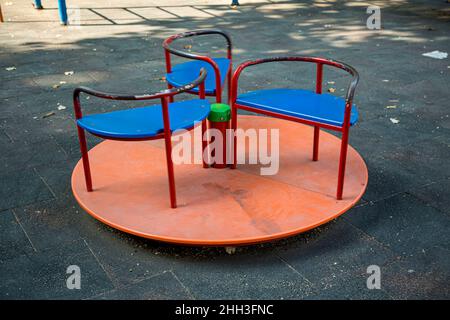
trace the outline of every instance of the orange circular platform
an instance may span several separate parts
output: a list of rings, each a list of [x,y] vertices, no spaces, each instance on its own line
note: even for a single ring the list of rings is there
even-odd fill
[[[230,246],[258,243],[291,236],[311,229],[327,222],[346,212],[360,199],[366,188],[368,177],[367,168],[362,158],[353,148],[349,147],[343,200],[338,201],[335,197],[337,182],[340,140],[332,135],[322,131],[320,137],[319,161],[315,162],[311,160],[312,153],[313,127],[274,118],[254,116],[239,116],[238,128],[279,129],[280,149],[279,170],[276,175],[260,176],[260,169],[263,165],[239,164],[236,170],[228,169],[203,168],[198,164],[185,164],[175,165],[175,174],[178,208],[171,210],[169,202],[168,181],[163,140],[139,142],[104,141],[89,151],[94,192],[86,192],[81,159],[72,174],[72,186],[75,197],[84,210],[105,224],[131,234],[151,239],[180,244]]]

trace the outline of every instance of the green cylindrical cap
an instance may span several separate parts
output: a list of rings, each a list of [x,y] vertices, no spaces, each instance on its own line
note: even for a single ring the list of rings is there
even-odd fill
[[[210,114],[209,112],[208,120],[214,122],[222,122],[229,121],[231,117],[231,109],[229,105],[228,104],[218,103],[213,103],[215,104],[211,104]]]

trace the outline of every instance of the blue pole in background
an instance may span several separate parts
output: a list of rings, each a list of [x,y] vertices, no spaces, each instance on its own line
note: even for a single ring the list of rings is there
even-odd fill
[[[34,0],[34,5],[35,9],[43,9],[43,7],[41,1],[42,0]]]
[[[66,1],[64,0],[58,0],[59,14],[61,22],[61,24],[66,25],[68,24],[67,9],[66,5]],[[40,2],[40,0],[35,0],[38,1]]]

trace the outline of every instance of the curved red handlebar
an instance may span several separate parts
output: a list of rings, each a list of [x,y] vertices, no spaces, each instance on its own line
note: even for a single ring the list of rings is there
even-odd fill
[[[328,65],[339,68],[347,72],[352,75],[352,79],[348,88],[346,97],[346,101],[351,107],[353,99],[356,86],[359,80],[359,76],[358,72],[354,68],[347,64],[339,61],[317,57],[299,56],[285,56],[283,57],[276,57],[266,58],[250,61],[245,62],[238,66],[233,75],[232,84],[232,98],[231,100],[233,104],[237,97],[238,80],[241,73],[244,69],[250,66],[260,64],[271,62],[294,61],[312,62],[318,64],[324,65]]]
[[[221,80],[219,67],[216,63],[211,57],[190,53],[175,49],[170,47],[170,44],[177,39],[185,38],[202,35],[217,34],[222,36],[226,39],[227,43],[227,57],[231,62],[232,56],[232,46],[231,37],[225,32],[220,30],[212,29],[205,29],[201,30],[196,30],[177,34],[170,37],[163,41],[163,47],[165,50],[166,65],[166,69],[167,73],[171,73],[171,66],[170,53],[185,58],[199,60],[204,61],[210,64],[213,68],[215,73],[216,85],[216,97],[218,103],[221,99]]]
[[[180,93],[190,90],[200,85],[200,91],[204,90],[204,81],[207,75],[206,69],[201,68],[199,77],[190,83],[186,84],[182,86],[164,90],[154,93],[149,94],[131,95],[102,92],[90,88],[84,87],[78,87],[74,89],[73,96],[73,100],[76,118],[78,119],[82,117],[80,102],[79,97],[81,93],[85,93],[100,98],[112,100],[148,100],[160,98],[162,99],[173,96]]]

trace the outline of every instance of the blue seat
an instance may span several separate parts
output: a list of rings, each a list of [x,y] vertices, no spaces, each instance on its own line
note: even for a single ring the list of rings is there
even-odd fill
[[[205,93],[211,95],[215,94],[216,85],[215,80],[215,73],[213,67],[209,63],[199,60],[191,61],[172,66],[172,72],[167,74],[166,75],[166,79],[169,84],[175,87],[181,86],[191,82],[197,78],[201,68],[205,68],[207,72],[207,76],[205,80]],[[217,63],[220,71],[221,81],[222,87],[224,83],[230,66],[230,60],[226,58],[216,58],[212,59]],[[197,87],[191,90],[197,93],[199,92],[199,88]]]
[[[148,106],[99,114],[87,115],[77,120],[78,125],[82,128],[93,134],[113,138],[150,138],[162,133],[164,129],[161,105]],[[182,101],[169,104],[169,111],[170,127],[172,132],[178,129],[187,129],[193,127],[195,123],[204,120],[208,115],[210,111],[210,103],[206,100],[196,99],[194,100]]]
[[[265,89],[246,93],[238,96],[236,102],[237,104],[277,113],[303,119],[340,127],[343,125],[345,105],[345,99],[328,94],[317,94],[313,91],[296,89]],[[352,106],[350,124],[352,125],[358,121],[358,113],[355,105]]]

